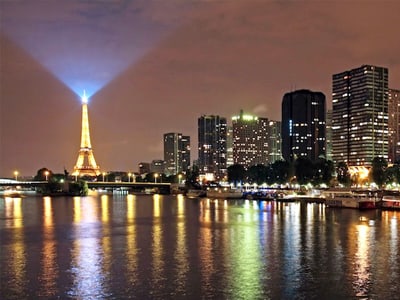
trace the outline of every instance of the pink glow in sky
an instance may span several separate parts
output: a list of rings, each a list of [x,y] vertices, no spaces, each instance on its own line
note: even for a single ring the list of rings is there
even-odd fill
[[[192,137],[192,157],[197,157],[197,118],[204,114],[217,114],[230,118],[241,110],[279,121],[282,97],[287,91],[304,88],[323,92],[327,97],[330,107],[332,74],[367,64],[389,67],[389,86],[400,90],[400,74],[399,1],[320,1],[290,2],[250,0],[203,1],[199,0],[185,1],[61,1],[0,1],[0,75],[0,176],[11,177],[15,169],[22,175],[34,175],[39,168],[46,167],[56,172],[71,171],[76,161],[80,140],[80,122],[81,112],[79,90],[93,83],[92,96],[89,102],[89,114],[92,144],[97,162],[104,171],[114,170],[137,171],[139,162],[163,158],[162,136],[167,132],[179,132]]]

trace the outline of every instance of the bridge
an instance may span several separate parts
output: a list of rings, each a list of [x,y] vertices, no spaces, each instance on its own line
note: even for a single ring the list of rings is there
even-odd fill
[[[16,186],[23,187],[37,187],[44,186],[48,184],[48,181],[24,181],[8,180],[0,179],[0,187],[18,187]]]
[[[171,183],[163,183],[141,182],[107,182],[91,181],[87,181],[88,188],[90,189],[117,190],[128,190],[134,192],[147,192],[165,194],[171,194]],[[9,179],[0,179],[0,187],[14,187],[29,188],[42,187],[46,186],[50,182],[46,181],[18,181]]]

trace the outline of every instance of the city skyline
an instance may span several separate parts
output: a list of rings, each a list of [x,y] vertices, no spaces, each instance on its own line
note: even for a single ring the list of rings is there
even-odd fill
[[[329,3],[315,2],[289,3],[253,1],[193,1],[183,4],[173,0],[162,4],[158,1],[120,1],[112,4],[69,1],[41,2],[41,6],[18,0],[18,3],[1,2],[0,102],[0,176],[11,177],[15,169],[22,175],[34,175],[39,168],[46,167],[56,172],[72,171],[79,148],[81,116],[80,94],[85,87],[90,91],[89,109],[92,144],[97,161],[103,170],[138,170],[138,163],[163,157],[163,134],[167,132],[183,132],[192,138],[192,145],[197,145],[197,119],[202,115],[219,115],[228,119],[240,110],[280,122],[282,97],[285,93],[304,88],[323,92],[331,109],[331,75],[366,63],[389,68],[389,88],[400,89],[400,42],[397,37],[397,12],[400,6],[396,1],[355,3],[333,2]],[[76,62],[76,70],[62,70]]]

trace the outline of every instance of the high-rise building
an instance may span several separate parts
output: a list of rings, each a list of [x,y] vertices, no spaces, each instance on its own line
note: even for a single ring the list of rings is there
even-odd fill
[[[228,125],[227,134],[227,164],[226,162],[227,168],[230,166],[231,166],[234,164],[233,153],[233,127]]]
[[[268,140],[268,125],[269,123],[267,118],[261,118],[243,113],[241,110],[239,115],[232,117],[233,137],[233,160],[234,164],[239,164],[246,168],[246,169],[254,165],[262,164],[267,166],[269,157]]]
[[[400,90],[390,89],[389,88],[388,107],[388,129],[389,133],[388,150],[389,148],[388,156],[389,162],[393,163],[400,159],[400,154],[400,96]]]
[[[166,171],[165,169],[167,175],[175,175],[181,172],[186,172],[186,171],[190,164],[190,136],[184,136],[180,133],[165,133],[164,136],[164,160],[166,164]]]
[[[180,146],[181,152],[181,167],[180,172],[185,173],[189,168],[191,164],[191,145],[190,136],[183,136],[182,134],[181,144],[181,148]]]
[[[326,117],[326,159],[332,161],[332,110],[327,110]]]
[[[281,123],[280,121],[276,121],[270,120],[268,124],[268,132],[267,136],[268,144],[268,162],[270,163],[274,163],[275,161],[282,160],[281,143]]]
[[[205,174],[210,173],[214,174],[217,178],[221,178],[226,175],[227,147],[227,125],[226,118],[212,115],[202,115],[198,120],[198,163],[200,171]]]
[[[363,66],[333,75],[332,98],[332,156],[334,163],[343,162],[347,163],[350,167],[355,166],[370,166],[374,157],[379,157],[388,158],[388,68],[369,65],[363,65]]]
[[[287,161],[292,161],[299,157],[306,157],[313,161],[321,156],[325,157],[326,153],[325,121],[326,105],[325,95],[320,92],[315,92],[308,90],[299,90],[284,94],[282,104],[282,152],[283,158]]]

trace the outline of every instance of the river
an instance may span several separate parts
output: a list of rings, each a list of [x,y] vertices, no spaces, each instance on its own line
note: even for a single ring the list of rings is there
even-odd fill
[[[0,299],[304,299],[399,299],[400,279],[400,212],[373,210],[367,211],[327,208],[322,204],[280,203],[272,201],[188,199],[181,195],[97,195],[83,197],[44,197],[0,198]]]

